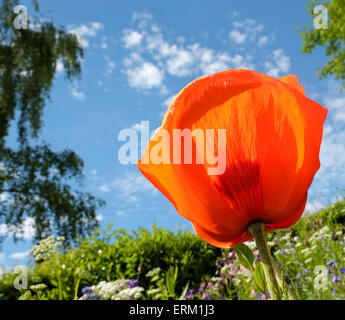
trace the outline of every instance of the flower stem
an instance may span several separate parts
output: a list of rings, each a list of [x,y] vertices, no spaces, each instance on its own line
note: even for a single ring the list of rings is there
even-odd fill
[[[258,248],[264,271],[265,276],[267,283],[269,292],[272,300],[281,300],[281,296],[273,265],[273,261],[268,249],[264,233],[264,224],[259,222],[255,222],[249,226],[248,230],[252,233],[256,242],[257,248]]]

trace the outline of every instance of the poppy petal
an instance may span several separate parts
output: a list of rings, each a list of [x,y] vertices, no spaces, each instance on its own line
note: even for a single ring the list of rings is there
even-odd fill
[[[304,95],[305,95],[305,91],[303,87],[298,81],[298,77],[294,75],[290,75],[283,77],[277,79],[291,87],[292,88],[298,91]]]
[[[138,165],[139,169],[174,205],[179,214],[192,222],[197,234],[212,245],[223,247],[232,246],[251,237],[247,227],[254,221],[263,221],[266,225],[266,231],[290,226],[298,220],[304,209],[307,191],[320,164],[319,155],[323,126],[328,110],[306,97],[303,89],[294,75],[276,79],[250,70],[229,70],[195,80],[180,92],[168,109],[161,126],[156,132]],[[179,147],[180,162],[192,148],[193,159],[191,163],[175,163],[176,150],[173,138],[176,130],[186,130],[192,132],[189,148],[185,150],[186,138],[181,140]],[[226,156],[226,165],[220,174],[210,174],[210,170],[215,169],[215,165],[209,158],[210,153],[213,157],[218,156],[218,165],[222,155]],[[167,152],[158,162],[159,153],[152,159],[152,151],[156,151],[159,146]],[[226,135],[217,135],[221,130],[225,130]],[[199,157],[205,161],[201,163],[195,161]],[[207,136],[211,128],[214,135]]]

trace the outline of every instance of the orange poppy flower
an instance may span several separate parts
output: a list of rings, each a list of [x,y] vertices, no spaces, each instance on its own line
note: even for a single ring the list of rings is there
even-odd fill
[[[320,167],[319,154],[324,122],[327,114],[327,109],[305,96],[304,89],[298,82],[296,76],[292,75],[277,79],[257,72],[239,69],[241,70],[228,70],[199,78],[188,85],[180,92],[168,109],[162,123],[150,141],[138,165],[139,170],[171,201],[179,214],[190,221],[199,236],[212,245],[222,248],[228,248],[253,238],[247,227],[252,223],[259,221],[265,223],[265,232],[289,227],[296,223],[303,213],[307,199],[307,193],[315,174]],[[192,163],[183,161],[185,154],[189,152],[185,150],[186,140],[181,139],[181,153],[182,161],[177,161],[173,138],[175,129],[197,129],[206,135],[208,129],[225,129],[226,135],[206,139],[202,142],[192,135]],[[197,158],[203,155],[205,159],[212,146],[215,154],[225,153],[225,170],[220,174],[209,174],[209,169],[216,167],[212,161],[197,162]],[[221,150],[218,143],[222,140],[226,150]]]

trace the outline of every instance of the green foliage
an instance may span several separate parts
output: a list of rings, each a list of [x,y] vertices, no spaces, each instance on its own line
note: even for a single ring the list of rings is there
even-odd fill
[[[80,247],[74,250],[76,256],[81,256],[84,252],[83,264],[92,266],[98,270],[92,271],[95,278],[91,279],[96,282],[105,279],[109,280],[121,277],[129,279],[139,279],[140,283],[145,286],[150,282],[145,276],[149,271],[156,267],[160,267],[162,271],[167,272],[171,267],[178,268],[179,278],[175,285],[179,289],[183,288],[189,279],[193,283],[199,281],[204,274],[215,272],[215,265],[216,257],[220,254],[220,249],[214,248],[187,231],[174,232],[153,226],[151,231],[140,228],[132,233],[124,230],[118,230],[112,233],[109,229],[104,232],[97,232],[87,240],[81,242]]]
[[[12,9],[19,4],[19,0],[4,0],[1,5],[0,14],[0,132],[0,194],[5,195],[5,200],[0,202],[0,223],[5,223],[12,232],[15,240],[21,233],[21,226],[24,218],[33,217],[37,240],[53,232],[63,235],[68,243],[77,237],[88,235],[97,225],[95,210],[104,204],[104,202],[87,193],[83,193],[73,189],[69,184],[75,179],[81,187],[83,162],[71,149],[55,153],[47,143],[38,144],[37,140],[42,124],[42,117],[45,104],[51,91],[58,61],[63,64],[67,79],[71,79],[80,75],[83,50],[75,35],[67,32],[62,28],[57,28],[50,22],[32,16],[28,29],[14,29],[13,24],[15,16]],[[17,129],[17,147],[7,147],[6,143],[11,126]],[[32,2],[38,15],[37,1]]]
[[[187,231],[174,232],[153,226],[152,231],[140,228],[132,233],[124,230],[111,231],[111,226],[103,231],[97,231],[89,238],[80,240],[77,246],[42,262],[37,262],[32,268],[32,273],[36,283],[46,283],[49,298],[59,299],[60,293],[58,288],[62,288],[61,297],[65,299],[73,299],[75,295],[75,287],[78,282],[79,289],[99,282],[103,280],[110,281],[122,278],[139,280],[141,286],[147,287],[159,280],[167,287],[166,298],[177,298],[185,288],[187,282],[196,285],[205,274],[213,274],[216,270],[216,260],[222,251],[209,245],[194,235]],[[156,267],[160,267],[160,275],[153,279],[146,277],[147,273]],[[11,288],[5,289],[5,293],[9,290],[13,294],[13,283]]]
[[[258,262],[255,267],[255,269],[253,275],[255,283],[258,289],[261,293],[265,293],[267,290],[267,284],[265,278],[263,267],[261,262]]]
[[[326,55],[330,58],[326,64],[321,68],[318,69],[319,78],[325,78],[329,75],[334,75],[336,79],[342,79],[345,88],[345,0],[331,0],[324,2],[324,6],[326,6],[328,10],[329,23],[327,29],[316,29],[312,26],[306,25],[303,32],[300,32],[300,37],[304,39],[302,50],[303,53],[311,53],[317,46],[325,46]],[[320,3],[316,0],[312,0],[308,5],[308,11],[314,18],[314,7]]]
[[[254,261],[254,257],[253,253],[249,247],[242,243],[237,245],[234,248],[237,254],[237,257],[239,261],[241,264],[242,265],[249,270],[252,270],[253,268]]]
[[[127,281],[138,281],[132,293],[140,299],[256,299],[267,299],[267,287],[257,250],[253,241],[228,250],[220,250],[209,245],[196,236],[187,231],[174,232],[153,226],[152,230],[139,229],[131,233],[122,229],[113,231],[110,225],[105,231],[97,230],[90,238],[78,240],[78,245],[67,250],[59,246],[61,239],[56,242],[52,237],[41,241],[33,250],[36,261],[32,261],[28,270],[29,286],[27,290],[14,290],[13,285],[16,274],[9,272],[3,274],[0,280],[0,299],[72,299],[80,298],[88,299],[88,295],[82,289],[89,286],[90,299],[108,298],[125,299],[132,295]],[[283,278],[278,280],[280,287],[284,287],[284,298],[289,299],[287,287],[281,283],[283,279],[299,299],[345,299],[345,263],[344,258],[345,230],[342,222],[345,216],[345,200],[338,202],[315,214],[307,214],[292,228],[267,234],[268,244],[276,264],[281,272]],[[316,266],[329,272],[323,275],[326,286],[320,288],[314,287],[317,279]],[[240,262],[245,261],[249,269],[242,266]],[[114,292],[114,288],[120,288],[121,292]]]

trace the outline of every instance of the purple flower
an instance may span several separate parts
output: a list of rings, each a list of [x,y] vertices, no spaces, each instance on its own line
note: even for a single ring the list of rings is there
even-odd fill
[[[341,280],[341,278],[339,276],[333,275],[332,280],[332,282],[340,282]]]
[[[335,294],[336,290],[335,286],[334,288],[333,288],[331,293],[334,294]]]
[[[207,293],[203,293],[202,299],[207,300],[212,300],[212,299],[211,295]]]
[[[218,295],[218,299],[222,299],[224,297],[221,293]]]
[[[87,292],[85,296],[86,296],[86,300],[91,300],[100,299],[101,297],[101,296],[97,294],[95,295],[91,293]]]
[[[139,282],[137,279],[135,280],[131,280],[127,281],[126,285],[130,288],[134,288],[134,287],[138,286]]]
[[[194,289],[191,289],[187,290],[187,291],[185,295],[185,299],[187,300],[191,297],[193,296],[198,292]]]
[[[87,286],[82,289],[82,293],[84,294],[90,290],[91,289]]]
[[[340,268],[340,270],[341,274],[345,274],[345,268]]]
[[[299,271],[296,275],[297,278],[300,278],[302,276],[300,272]]]
[[[290,250],[293,246],[293,244],[291,242],[288,244],[288,248],[290,248]]]
[[[286,253],[284,249],[280,249],[279,253],[281,254],[285,254]]]
[[[309,272],[307,268],[303,268],[303,273],[308,273]]]
[[[336,263],[332,260],[331,260],[325,264],[330,267],[335,265]]]
[[[270,296],[268,291],[267,290],[265,295],[261,293],[260,294],[258,298],[258,300],[267,300]]]
[[[200,292],[198,293],[203,293],[206,287],[206,286],[203,282],[200,286],[198,291]]]

